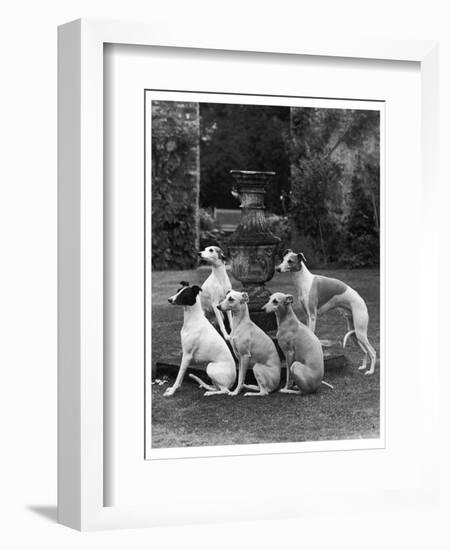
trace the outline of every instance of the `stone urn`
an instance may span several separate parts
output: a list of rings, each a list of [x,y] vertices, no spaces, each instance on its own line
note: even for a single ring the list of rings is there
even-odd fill
[[[271,232],[268,226],[265,214],[264,196],[272,178],[276,172],[245,171],[233,170],[229,172],[234,180],[233,190],[237,193],[241,202],[242,213],[240,222],[234,233],[227,240],[228,253],[231,260],[231,270],[234,277],[243,284],[243,290],[249,294],[249,309],[252,320],[266,332],[276,329],[276,320],[274,314],[266,314],[261,308],[268,300],[272,292],[264,284],[272,279],[275,269],[275,256],[280,239]]]

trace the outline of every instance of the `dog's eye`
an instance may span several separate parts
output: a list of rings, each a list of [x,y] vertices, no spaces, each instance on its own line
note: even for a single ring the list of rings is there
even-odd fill
[[[288,264],[292,264],[294,262],[292,260],[288,260],[287,262]]]
[[[210,247],[209,252],[213,252],[213,249],[211,248]]]
[[[275,298],[273,301],[273,304],[278,304],[278,302]]]
[[[234,301],[234,298],[230,297],[227,299],[231,302]]]

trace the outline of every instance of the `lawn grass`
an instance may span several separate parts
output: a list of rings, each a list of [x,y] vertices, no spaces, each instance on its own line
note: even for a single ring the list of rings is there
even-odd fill
[[[356,369],[361,364],[362,353],[352,340],[346,348],[347,366],[340,370],[326,372],[325,380],[334,386],[334,391],[323,386],[318,393],[306,396],[275,394],[263,398],[218,396],[203,398],[204,391],[187,378],[176,394],[168,399],[163,397],[164,390],[174,381],[168,380],[165,385],[152,385],[152,448],[184,447],[258,443],[379,438],[380,392],[379,362],[374,375],[366,376]],[[201,284],[210,272],[206,268],[192,271],[152,272],[152,363],[164,360],[179,363],[181,356],[179,331],[182,325],[182,309],[168,304],[166,299],[176,291],[181,280],[187,280],[192,284]],[[379,356],[379,272],[375,269],[315,271],[320,274],[336,277],[347,282],[363,296],[369,309],[370,319],[368,336]],[[317,325],[318,336],[324,339],[341,340],[346,331],[345,321],[338,312],[333,311],[319,318]],[[272,291],[293,292],[290,275],[277,274],[267,285]],[[232,280],[233,286],[240,289],[240,284]]]

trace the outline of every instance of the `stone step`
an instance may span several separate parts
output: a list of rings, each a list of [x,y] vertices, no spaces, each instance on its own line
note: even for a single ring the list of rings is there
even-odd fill
[[[335,346],[324,348],[324,364],[325,372],[338,372],[344,368],[347,363],[347,359],[344,353]],[[152,380],[166,374],[171,377],[175,377],[178,371],[181,360],[181,355],[177,356],[167,357],[155,363],[152,367]],[[188,369],[187,373],[192,373],[196,374],[205,372],[206,365],[194,365]],[[251,379],[254,383],[254,377],[250,368],[247,377],[247,382],[251,383]],[[286,368],[282,353],[279,354],[282,360],[282,370]]]

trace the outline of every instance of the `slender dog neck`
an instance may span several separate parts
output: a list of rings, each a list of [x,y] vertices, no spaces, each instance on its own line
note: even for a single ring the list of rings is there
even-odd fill
[[[198,295],[195,304],[192,306],[183,306],[184,314],[184,324],[186,325],[205,316],[202,308],[200,299],[200,295]]]
[[[245,303],[244,306],[236,311],[232,311],[232,331],[234,331],[241,323],[252,320],[250,318],[248,307]]]
[[[305,264],[301,261],[302,268],[298,271],[293,271],[292,273],[292,277],[294,284],[299,285],[306,284],[310,282],[314,276],[308,269]]]
[[[226,271],[226,267],[224,263],[220,260],[217,261],[219,262],[212,264],[211,263],[212,268],[212,272],[218,280],[222,282],[226,282],[228,278]]]
[[[298,320],[294,312],[291,304],[287,304],[282,307],[277,309],[275,312],[277,320],[278,328],[281,324],[285,322],[297,321]]]

